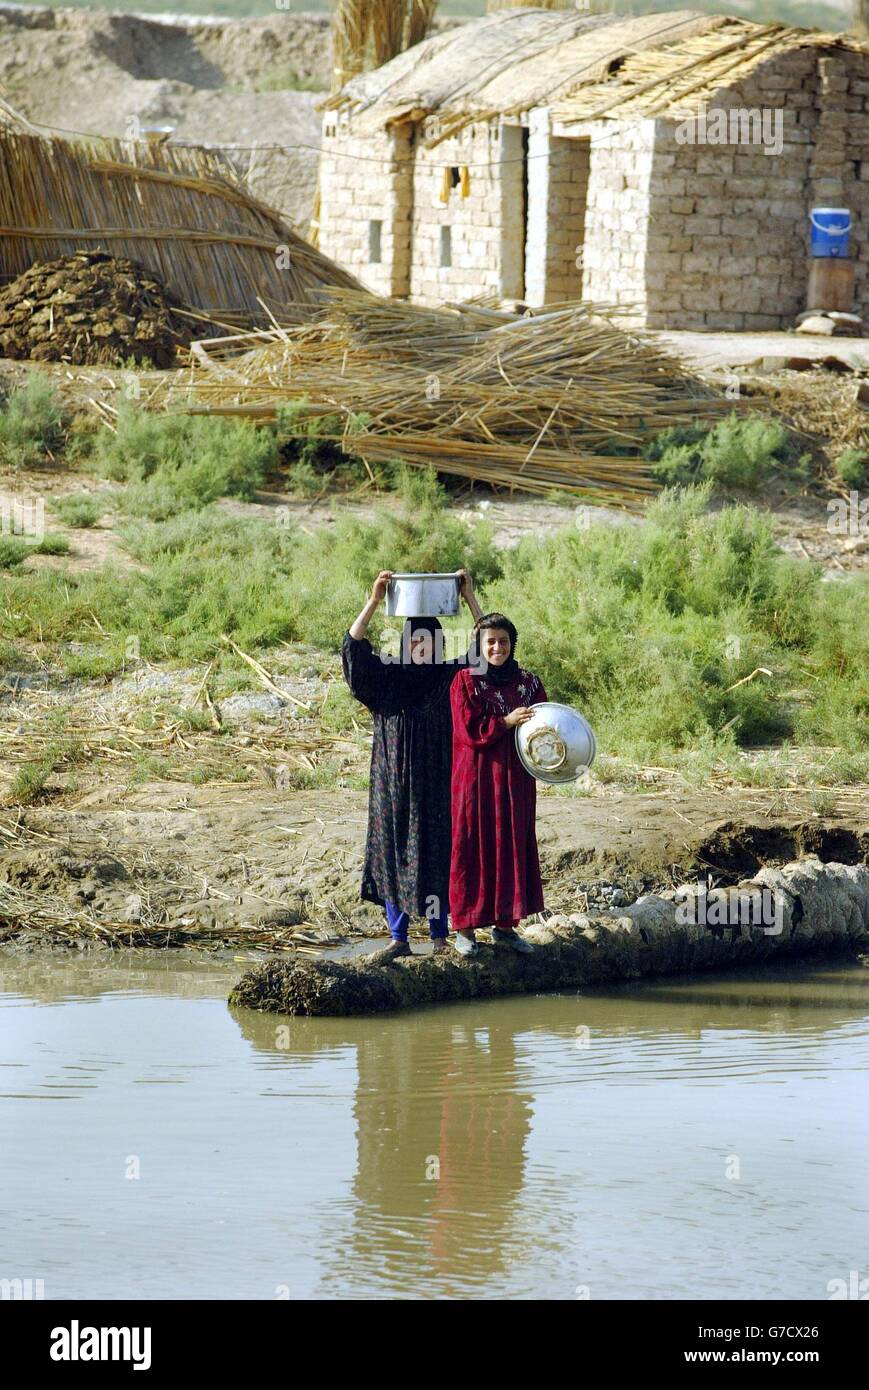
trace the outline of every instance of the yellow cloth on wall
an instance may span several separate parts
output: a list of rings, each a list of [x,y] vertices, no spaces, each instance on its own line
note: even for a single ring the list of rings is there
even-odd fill
[[[470,179],[469,168],[462,165],[460,173],[460,188],[462,198],[468,198],[470,191]]]
[[[448,203],[451,190],[451,181],[450,168],[446,165],[443,170],[442,184],[439,196],[439,200],[444,203]]]

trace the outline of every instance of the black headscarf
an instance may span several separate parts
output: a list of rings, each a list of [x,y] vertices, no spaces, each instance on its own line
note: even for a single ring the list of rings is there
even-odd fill
[[[520,667],[515,658],[515,649],[518,635],[514,624],[501,613],[493,612],[482,616],[475,625],[475,633],[471,649],[474,668],[494,685],[503,685],[511,682],[519,675]],[[510,652],[508,658],[500,666],[487,662],[481,651],[481,634],[483,630],[496,628],[507,631],[510,641]]]
[[[400,706],[426,704],[450,681],[455,673],[454,663],[446,663],[445,657],[442,626],[437,618],[421,616],[406,619],[403,627],[399,655],[390,661],[388,686],[391,702]],[[414,662],[411,652],[411,638],[423,631],[431,633],[432,647],[429,662]]]
[[[402,631],[400,653],[400,663],[402,667],[416,672],[431,673],[443,659],[443,641],[435,634],[443,632],[442,626],[436,617],[407,617]],[[412,657],[411,646],[412,639],[424,631],[432,635],[432,649],[429,662],[415,662]]]

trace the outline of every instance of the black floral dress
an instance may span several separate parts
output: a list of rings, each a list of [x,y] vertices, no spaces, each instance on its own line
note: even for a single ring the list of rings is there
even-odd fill
[[[384,906],[387,900],[411,916],[423,917],[447,911],[448,906],[451,839],[450,789],[452,760],[452,720],[449,687],[462,662],[451,661],[409,671],[399,663],[383,662],[366,638],[354,639],[347,631],[342,642],[343,673],[352,694],[374,714],[366,851],[360,897]]]

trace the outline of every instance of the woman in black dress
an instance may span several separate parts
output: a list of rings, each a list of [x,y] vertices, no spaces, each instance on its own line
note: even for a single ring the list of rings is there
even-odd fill
[[[370,598],[342,640],[343,673],[351,691],[374,715],[367,838],[361,897],[384,906],[393,943],[382,954],[385,959],[411,954],[408,942],[409,918],[426,917],[435,950],[446,949],[451,841],[450,788],[452,749],[452,725],[449,686],[464,660],[443,660],[443,629],[436,618],[408,618],[405,623],[400,660],[385,659],[375,652],[365,634],[373,614],[385,596],[392,571],[383,571],[375,579]],[[460,569],[461,593],[476,620],[481,614],[469,573]]]

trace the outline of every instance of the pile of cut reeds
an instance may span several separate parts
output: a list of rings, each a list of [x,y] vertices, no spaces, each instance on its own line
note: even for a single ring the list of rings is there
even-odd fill
[[[340,423],[332,437],[368,464],[394,460],[530,491],[557,489],[636,506],[656,489],[641,454],[645,441],[670,426],[715,417],[734,406],[649,337],[629,333],[613,324],[606,311],[575,303],[533,314],[499,311],[481,302],[428,308],[336,288],[320,316],[306,325],[195,343],[191,352],[205,371],[196,372],[187,398],[195,410],[273,420],[286,402],[306,402],[307,414],[338,416]],[[293,416],[300,436],[305,428],[304,416]]]
[[[100,139],[100,153],[82,143],[33,135],[0,127],[0,281],[12,280],[35,264],[94,250],[134,262],[150,273],[196,319],[247,329],[269,323],[268,306],[283,318],[307,318],[323,286],[358,287],[358,281],[296,234],[277,212],[251,195],[218,151],[200,147]]]

